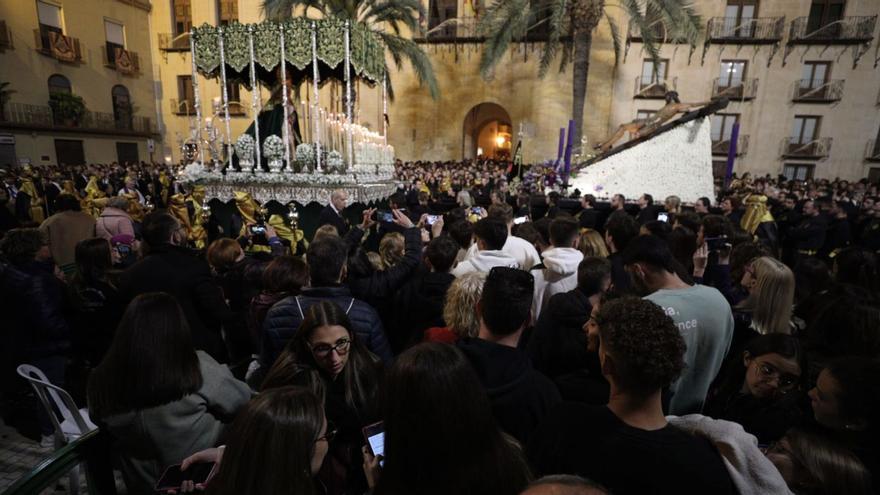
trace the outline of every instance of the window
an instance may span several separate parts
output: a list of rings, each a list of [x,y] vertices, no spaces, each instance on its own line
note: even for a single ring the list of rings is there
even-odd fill
[[[216,4],[218,16],[218,24],[222,26],[228,25],[234,21],[238,21],[238,0],[217,0]]]
[[[711,138],[714,143],[723,142],[730,142],[734,125],[739,121],[739,114],[714,114],[712,118],[711,131]]]
[[[747,62],[738,60],[727,60],[721,62],[721,66],[719,78],[719,87],[733,87],[742,86],[746,76]]]
[[[240,86],[239,81],[227,80],[227,100],[229,104],[229,114],[244,114],[244,108],[241,104],[240,99]]]
[[[62,75],[58,74],[54,74],[48,78],[48,90],[50,95],[56,93],[71,93],[71,85],[69,79]]]
[[[795,116],[790,142],[793,144],[807,144],[812,142],[818,137],[819,126],[821,117],[815,116]]]
[[[822,30],[822,28],[842,19],[845,8],[845,0],[813,0],[811,6],[808,18],[807,29],[807,34],[812,33],[821,29],[823,35],[831,35],[839,32],[839,24]]]
[[[724,37],[752,37],[754,34],[754,19],[757,15],[758,0],[728,0],[725,12],[725,22]]]
[[[668,74],[668,60],[666,59],[655,61],[649,59],[643,61],[643,64],[641,80],[641,86],[644,90],[647,86],[664,84]]]
[[[117,129],[132,130],[132,107],[129,92],[123,85],[117,85],[112,88],[111,94],[114,117],[115,124]]]
[[[178,100],[172,109],[172,113],[188,115],[195,112],[195,106],[192,79],[191,75],[183,75],[177,77],[178,87]]]
[[[185,33],[189,33],[192,27],[191,6],[191,0],[171,0],[172,22],[174,36],[178,36]]]
[[[58,34],[63,34],[61,6],[59,6],[38,0],[36,3],[37,5],[38,18],[42,50],[49,50],[50,42],[50,32],[54,32]]]
[[[714,179],[722,179],[726,177],[727,167],[727,160],[713,160],[712,164],[713,176]]]
[[[116,58],[116,49],[124,50],[125,46],[124,27],[123,25],[112,21],[104,20],[106,47],[106,61],[108,65],[115,66]]]
[[[803,89],[813,89],[820,88],[828,82],[831,63],[829,62],[805,62],[803,68],[800,86]]]
[[[457,0],[432,0],[429,2],[428,17],[428,30],[433,29],[442,23],[450,19],[458,18],[458,4]],[[456,35],[456,25],[447,25],[436,33],[435,36],[444,37],[452,37]]]
[[[783,175],[790,180],[795,180],[804,181],[812,178],[813,176],[815,166],[811,164],[785,164],[784,166]]]
[[[640,120],[648,119],[652,118],[657,112],[652,110],[638,110],[637,112],[636,119],[642,119]]]

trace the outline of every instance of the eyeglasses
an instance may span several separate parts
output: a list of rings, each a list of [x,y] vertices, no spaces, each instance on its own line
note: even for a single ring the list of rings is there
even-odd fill
[[[351,341],[350,339],[340,339],[334,345],[322,344],[318,344],[311,347],[312,353],[316,356],[321,357],[325,357],[334,351],[339,355],[344,355],[348,352]]]
[[[780,393],[787,393],[796,387],[800,379],[800,376],[791,374],[783,373],[771,364],[758,361],[756,368],[756,373],[761,381],[768,382],[774,379],[777,379],[778,387]]]
[[[328,422],[327,429],[324,435],[317,438],[315,442],[324,441],[330,442],[334,439],[338,432],[338,430],[332,423]]]

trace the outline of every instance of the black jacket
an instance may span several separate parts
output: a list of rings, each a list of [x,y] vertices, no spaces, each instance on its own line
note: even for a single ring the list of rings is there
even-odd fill
[[[64,313],[66,305],[64,284],[53,274],[54,264],[34,261],[16,266],[0,262],[0,296],[2,296],[2,307],[6,309],[2,326],[4,354],[12,352],[12,358],[19,364],[31,360],[58,355],[65,355],[70,349],[70,332]],[[13,363],[4,359],[4,363]]]
[[[624,267],[622,253],[618,252],[609,255],[608,260],[612,263],[611,270],[612,285],[616,293],[627,294],[631,292],[631,281]]]
[[[189,324],[192,334],[195,348],[207,352],[219,362],[226,362],[226,352],[220,331],[221,323],[226,323],[232,320],[234,315],[227,305],[220,288],[213,278],[208,263],[189,249],[171,245],[165,245],[152,249],[148,255],[122,273],[119,283],[120,291],[126,301],[138,295],[151,292],[166,292],[173,296],[181,306]]]
[[[386,337],[382,323],[376,310],[366,303],[353,297],[349,288],[341,286],[303,289],[301,296],[290,296],[280,301],[270,309],[263,324],[261,362],[266,369],[270,368],[287,343],[295,334],[304,318],[304,314],[311,305],[325,300],[336,303],[346,312],[350,319],[356,335],[367,348],[389,365],[392,358],[391,350]]]
[[[828,218],[821,214],[814,217],[804,217],[798,226],[789,230],[788,235],[790,239],[794,242],[795,249],[817,251],[823,246],[828,226]]]
[[[337,229],[338,233],[341,237],[348,233],[350,226],[348,221],[333,209],[332,205],[326,205],[319,214],[318,223],[319,227],[327,224],[332,225]]]
[[[560,394],[551,380],[533,368],[526,353],[520,350],[481,339],[465,339],[458,342],[458,347],[463,351],[475,370],[490,399],[494,416],[503,430],[514,437],[524,445],[541,420],[553,406],[561,402]]]
[[[390,324],[386,326],[393,350],[398,353],[407,347],[421,341],[424,331],[433,327],[446,327],[443,317],[443,310],[446,294],[455,277],[449,273],[441,273],[429,272],[424,269],[418,273],[394,295],[393,310],[390,320]]]

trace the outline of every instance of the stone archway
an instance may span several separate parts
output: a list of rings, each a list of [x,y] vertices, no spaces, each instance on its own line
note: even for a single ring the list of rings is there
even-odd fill
[[[508,113],[500,104],[485,102],[472,107],[464,117],[462,135],[462,156],[465,160],[480,157],[505,159],[510,158],[511,150],[513,122]]]

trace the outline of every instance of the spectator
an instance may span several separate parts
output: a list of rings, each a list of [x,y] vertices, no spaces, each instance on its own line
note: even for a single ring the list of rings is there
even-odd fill
[[[720,368],[733,337],[734,323],[729,305],[716,289],[700,285],[687,285],[675,272],[674,260],[667,246],[660,240],[652,236],[640,236],[632,241],[623,255],[623,262],[632,280],[633,286],[672,317],[686,344],[684,360],[687,366],[673,386],[673,394],[670,404],[670,414],[680,415],[700,412],[711,382]]]
[[[483,218],[474,225],[474,234],[476,241],[477,250],[475,254],[458,264],[452,273],[456,278],[473,271],[487,272],[494,267],[519,267],[519,262],[503,250],[508,236],[508,227],[500,218]]]
[[[612,214],[618,211],[624,211],[626,199],[622,194],[613,194],[610,204],[612,212]]]
[[[348,195],[344,190],[338,189],[331,193],[329,204],[321,211],[318,221],[319,226],[328,225],[334,226],[340,236],[344,236],[348,233],[350,226],[348,220],[343,217],[342,212],[347,207]]]
[[[260,336],[267,313],[272,306],[286,297],[299,295],[302,288],[309,285],[309,267],[301,258],[285,255],[273,259],[262,273],[261,285],[262,291],[252,299],[249,308],[249,330],[254,348],[259,350]]]
[[[578,213],[577,218],[581,229],[595,229],[601,226],[599,219],[599,211],[595,209],[596,200],[594,196],[588,193],[581,198],[581,203],[582,211]]]
[[[339,238],[327,237],[311,243],[307,253],[311,285],[302,291],[301,295],[289,296],[275,304],[268,312],[263,327],[261,342],[261,365],[268,369],[278,356],[288,340],[294,336],[305,316],[305,311],[313,304],[323,301],[334,302],[342,308],[351,320],[357,337],[367,348],[386,362],[390,362],[392,355],[380,318],[376,310],[366,303],[353,297],[349,288],[341,284],[346,276],[347,245]]]
[[[488,218],[493,218],[503,222],[506,228],[507,232],[503,245],[500,249],[503,253],[515,259],[518,267],[524,270],[529,270],[534,266],[541,262],[541,257],[533,244],[521,238],[511,235],[511,232],[514,225],[514,220],[512,208],[506,204],[496,204],[489,207]],[[469,260],[475,257],[479,248],[472,245],[465,260]]]
[[[636,219],[639,224],[643,225],[648,222],[656,220],[657,218],[659,208],[655,207],[653,196],[646,193],[639,197],[637,202],[639,207],[639,212]]]
[[[608,406],[589,406],[571,403],[561,405],[548,415],[534,434],[528,448],[529,456],[539,475],[554,473],[576,474],[596,481],[618,494],[652,493],[675,486],[675,493],[736,493],[719,453],[712,444],[668,424],[661,407],[661,391],[670,386],[685,367],[683,356],[686,345],[673,320],[652,302],[632,297],[604,303],[596,316],[595,334],[591,331],[590,339],[597,339],[602,371],[612,386]]]
[[[578,243],[578,249],[583,253],[584,257],[596,257],[607,258],[609,255],[604,239],[598,231],[591,229],[586,229],[581,232]]]
[[[476,338],[479,332],[480,322],[476,309],[478,302],[482,296],[482,290],[487,276],[487,272],[470,272],[455,279],[448,290],[443,310],[443,319],[446,326],[431,328],[425,331],[424,341],[453,343],[460,339],[467,338]]]
[[[441,344],[429,343],[416,346],[403,353],[389,370],[384,391],[385,462],[383,467],[365,450],[367,477],[376,495],[396,494],[445,495],[451,494],[472,495],[484,494],[515,495],[525,488],[531,477],[527,464],[520,451],[500,430],[493,416],[489,401],[468,361],[457,348]]]
[[[705,415],[738,423],[748,432],[756,436],[760,444],[768,444],[779,440],[789,428],[800,422],[800,410],[798,402],[802,397],[802,385],[806,374],[805,357],[798,340],[791,336],[775,333],[757,337],[747,343],[742,354],[733,353],[722,369],[708,397],[704,410]]]
[[[172,295],[154,292],[136,297],[126,310],[107,355],[91,376],[88,387],[89,412],[92,420],[114,438],[120,455],[123,475],[129,493],[153,493],[153,488],[165,468],[198,451],[216,445],[225,425],[250,398],[250,391],[245,384],[234,379],[227,368],[220,365],[206,353],[195,350],[185,315]]]
[[[732,350],[736,353],[747,342],[756,336],[774,333],[792,334],[793,325],[791,320],[794,301],[795,285],[794,275],[789,268],[776,259],[764,256],[756,259],[746,266],[741,284],[748,291],[748,297],[739,304],[734,312],[735,328]]]
[[[336,432],[325,418],[320,398],[302,387],[284,387],[262,393],[246,406],[231,425],[227,445],[221,447],[222,454],[214,450],[202,452],[184,461],[183,468],[187,468],[193,462],[215,460],[222,455],[222,460],[216,475],[208,482],[207,493],[211,495],[221,495],[290,493],[313,495],[318,493],[313,478],[321,467]]]
[[[534,279],[530,274],[514,268],[496,267],[489,271],[477,309],[480,319],[480,326],[478,338],[459,340],[458,345],[473,366],[492,403],[492,410],[501,427],[519,441],[525,443],[540,420],[552,406],[560,401],[559,394],[552,382],[545,376],[533,369],[526,353],[517,348],[523,331],[530,322],[530,305],[534,291]]]
[[[875,294],[880,293],[880,269],[878,265],[877,255],[865,248],[858,246],[851,246],[840,251],[834,258],[834,278],[837,283],[854,285],[859,286]]]
[[[66,194],[60,194],[56,200],[56,213],[44,221],[40,226],[40,230],[44,232],[47,237],[52,257],[55,263],[67,276],[71,276],[75,269],[75,249],[78,242],[95,236],[95,219],[81,210],[79,201],[73,196]]]
[[[638,236],[639,228],[637,222],[631,217],[624,213],[613,213],[609,218],[605,226],[605,242],[610,253],[608,257],[612,264],[612,286],[614,290],[621,293],[626,292],[630,289],[630,280],[624,268],[622,257],[622,253],[626,248],[630,241]]]
[[[103,210],[97,220],[96,225],[96,235],[109,240],[118,235],[126,235],[135,236],[134,222],[128,212],[129,200],[123,197],[113,197],[108,200],[107,205]]]
[[[465,259],[468,251],[473,242],[473,233],[474,229],[473,224],[465,220],[460,220],[450,224],[449,233],[450,237],[457,242],[459,249],[456,257],[455,264],[456,265]]]
[[[609,493],[601,486],[578,476],[566,475],[549,475],[533,482],[529,486],[521,495],[604,495]]]
[[[706,197],[700,197],[695,203],[695,211],[697,214],[704,215],[709,214],[709,209],[711,206],[711,200]]]
[[[584,259],[583,253],[576,249],[578,241],[578,224],[573,218],[563,217],[557,217],[550,225],[550,237],[551,247],[543,252],[543,262],[532,269],[531,273],[535,278],[535,292],[532,307],[532,316],[536,321],[549,301],[554,295],[572,290],[577,286],[577,272],[579,263]]]
[[[391,232],[382,237],[379,247],[379,252],[382,262],[383,270],[391,268],[403,259],[405,247],[403,234],[395,232]]]
[[[227,362],[225,345],[221,335],[221,323],[230,322],[235,316],[224,299],[221,289],[213,279],[209,265],[186,246],[186,230],[174,217],[167,213],[153,212],[145,218],[143,228],[144,240],[148,247],[148,254],[121,274],[119,283],[120,291],[125,299],[129,300],[138,295],[153,292],[167,292],[180,304],[186,317],[196,349],[205,351],[219,362]]]

